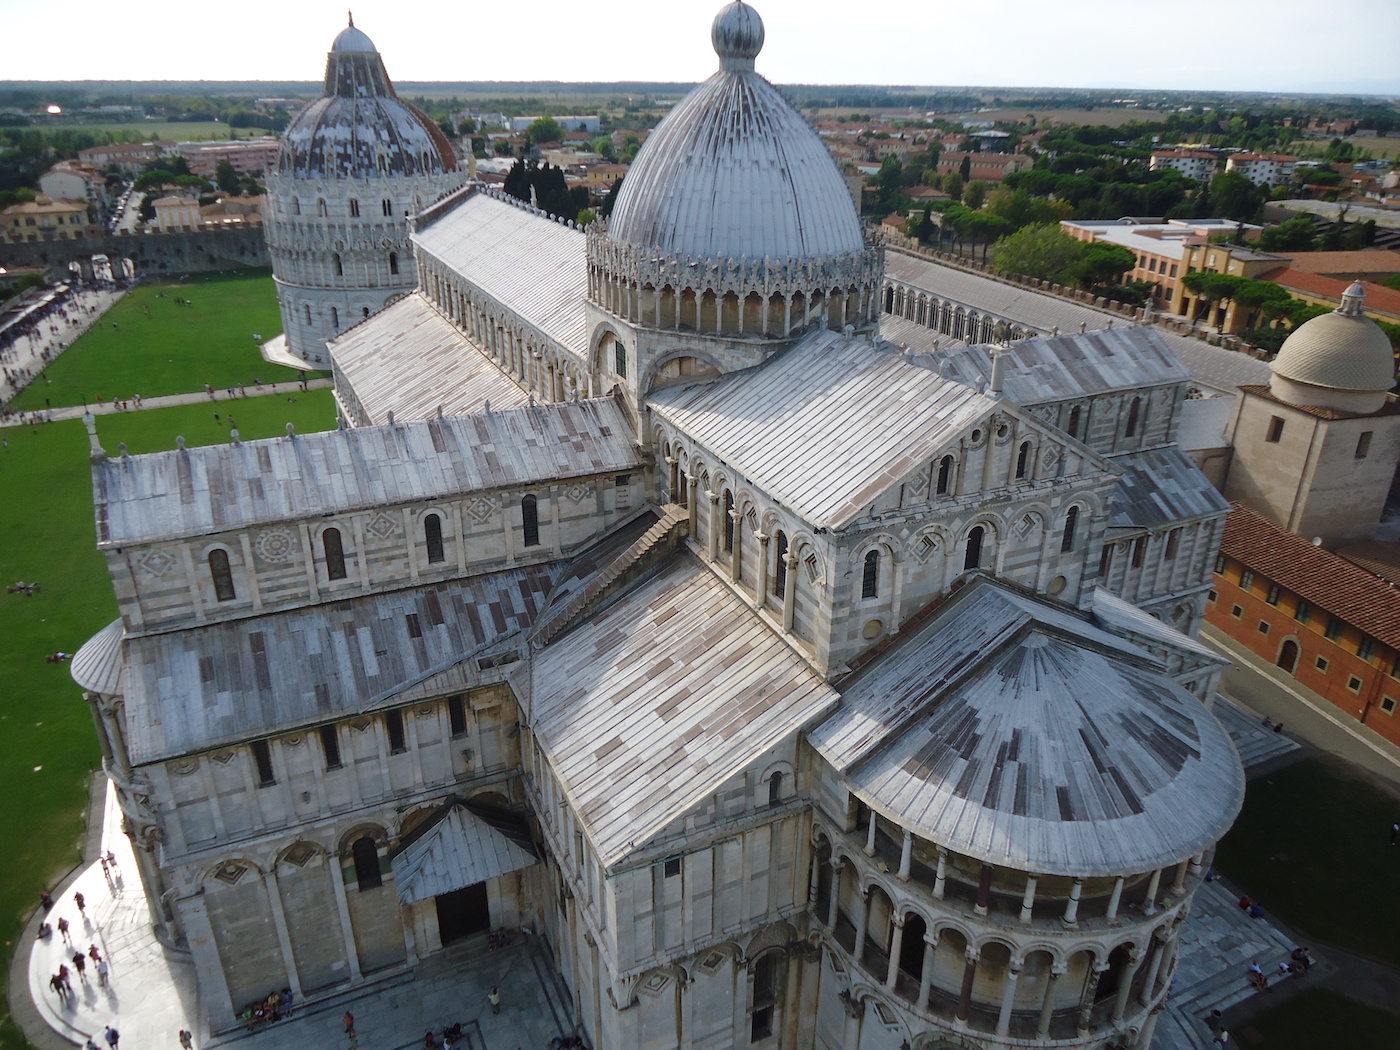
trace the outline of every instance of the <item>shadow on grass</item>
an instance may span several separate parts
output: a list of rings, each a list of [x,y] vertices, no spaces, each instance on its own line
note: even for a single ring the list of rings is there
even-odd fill
[[[1256,1046],[1274,1050],[1322,1050],[1335,1047],[1362,1048],[1366,1050],[1400,1050],[1400,1020],[1394,1015],[1323,988],[1315,988],[1301,993],[1270,1012],[1255,1019],[1235,1031],[1231,1045],[1246,1047]]]
[[[1326,755],[1307,759],[1249,782],[1241,817],[1220,844],[1213,864],[1265,907],[1306,936],[1394,966],[1400,964],[1400,914],[1389,891],[1400,872],[1400,846],[1390,845],[1390,828],[1400,817],[1400,801],[1377,783],[1336,758]]]

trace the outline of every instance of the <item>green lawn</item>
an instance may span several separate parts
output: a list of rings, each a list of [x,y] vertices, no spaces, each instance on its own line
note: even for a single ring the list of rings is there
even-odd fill
[[[101,763],[90,716],[66,664],[47,664],[43,656],[58,650],[72,653],[117,614],[103,558],[96,551],[87,437],[82,423],[75,420],[0,431],[9,448],[0,452],[0,581],[40,581],[42,590],[32,597],[0,593],[0,781],[5,785],[0,814],[0,840],[6,843],[5,863],[0,866],[0,937],[12,948],[24,918],[37,903],[38,895],[77,862],[90,771]],[[227,409],[233,407],[242,437],[280,436],[289,420],[303,433],[335,426],[330,390],[297,394],[293,405],[283,397],[254,398],[216,406],[224,421],[213,422],[215,406],[195,405],[99,417],[99,437],[112,455],[122,441],[135,453],[173,448],[177,434],[193,445],[228,440]],[[0,1048],[20,1048],[24,1041],[0,999]]]
[[[140,121],[68,125],[53,125],[54,130],[100,132],[110,132],[117,141],[150,141],[156,138],[170,139],[175,141],[228,140],[236,130],[238,138],[246,139],[259,130],[246,128],[232,129],[224,122],[186,122]]]
[[[260,378],[269,383],[296,379],[296,371],[264,362],[252,334],[269,339],[282,331],[271,273],[264,269],[212,275],[192,275],[188,281],[144,282],[126,296],[47,368],[48,384],[38,379],[13,400],[19,410],[44,409],[46,399],[56,407],[129,397],[138,392],[144,397],[203,390],[205,383],[223,389]],[[176,298],[190,300],[191,306],[177,305]]]
[[[1249,783],[1241,817],[1219,846],[1214,865],[1270,911],[1307,936],[1392,965],[1400,965],[1400,909],[1395,906],[1392,892],[1400,866],[1400,848],[1389,845],[1390,827],[1400,815],[1400,801],[1350,770],[1338,759],[1322,756],[1301,761]]]
[[[1269,1013],[1246,1024],[1234,1032],[1231,1046],[1259,1047],[1263,1050],[1316,1050],[1338,1047],[1372,1050],[1400,1050],[1400,1018],[1370,1005],[1353,1000],[1323,988],[1314,988],[1300,994]]]

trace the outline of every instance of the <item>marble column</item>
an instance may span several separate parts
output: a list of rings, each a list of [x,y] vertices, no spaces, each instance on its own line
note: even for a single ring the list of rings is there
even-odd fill
[[[1072,885],[1062,922],[1067,926],[1077,926],[1077,915],[1083,884],[1083,879],[1074,879]]]
[[[832,863],[832,880],[830,897],[828,903],[826,922],[827,927],[834,933],[836,929],[839,917],[839,902],[841,886],[841,877],[845,866],[841,861],[837,860]]]
[[[859,892],[859,911],[858,918],[855,924],[855,938],[853,955],[857,964],[862,964],[868,927],[870,907],[870,891],[866,889]]]
[[[938,939],[936,934],[932,935],[925,933],[924,947],[918,1003],[921,1008],[927,1008],[932,984],[935,954],[937,947]]]
[[[895,990],[897,984],[904,929],[904,917],[896,912],[891,918],[892,930],[889,959],[885,983],[886,988],[891,991]]]
[[[1028,875],[1019,916],[1020,922],[1027,923],[1032,922],[1034,901],[1037,884],[1037,875]]]
[[[1143,907],[1144,916],[1153,916],[1157,910],[1156,903],[1160,887],[1162,869],[1155,869],[1150,878]]]
[[[784,565],[786,569],[786,579],[783,591],[783,604],[782,615],[783,629],[788,632],[792,632],[795,618],[795,601],[798,582],[798,560],[793,553],[789,552],[784,557]]]
[[[706,494],[709,503],[708,526],[708,556],[711,563],[717,563],[719,559],[720,543],[720,536],[723,526],[719,505],[721,494],[707,489]]]
[[[754,536],[758,543],[758,577],[754,604],[756,608],[760,608],[765,604],[768,590],[769,569],[768,548],[770,536],[760,531],[755,531]]]
[[[867,840],[863,850],[867,856],[874,856],[876,852],[877,826],[877,818],[874,812],[871,810],[867,830]]]
[[[1055,994],[1060,977],[1064,974],[1065,970],[1052,968],[1047,977],[1045,990],[1042,1002],[1038,1026],[1038,1037],[1043,1039],[1049,1035],[1055,1004]]]
[[[1140,993],[1139,1000],[1143,1005],[1149,1005],[1153,997],[1155,984],[1163,961],[1164,947],[1163,942],[1154,934],[1150,947],[1151,954],[1149,958],[1147,974]]]
[[[972,992],[975,981],[977,963],[979,955],[978,949],[969,946],[966,951],[966,963],[960,991],[956,1017],[959,1022],[966,1024],[970,1016]]]
[[[1005,980],[996,1029],[998,1035],[1004,1036],[1009,1033],[1010,1023],[1021,966],[1019,960],[1013,960],[1008,968]]]
[[[1108,904],[1106,914],[1106,919],[1110,921],[1116,919],[1121,902],[1122,893],[1126,879],[1122,876],[1118,876],[1115,880],[1114,886]]]
[[[934,897],[938,899],[944,899],[946,890],[946,874],[947,854],[946,850],[939,848],[937,852],[938,857],[935,875]]]
[[[911,875],[913,835],[910,830],[904,829],[900,866],[897,873],[897,877],[902,880],[908,880]]]
[[[1133,946],[1129,952],[1126,964],[1121,974],[1112,1012],[1112,1018],[1115,1023],[1123,1019],[1130,996],[1132,981],[1141,957],[1141,950]]]

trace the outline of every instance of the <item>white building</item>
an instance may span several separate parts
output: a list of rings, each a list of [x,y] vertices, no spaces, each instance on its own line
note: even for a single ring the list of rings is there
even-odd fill
[[[1296,169],[1298,158],[1291,155],[1245,152],[1231,155],[1226,162],[1226,170],[1239,172],[1254,183],[1273,187],[1289,182]]]
[[[190,947],[211,1029],[231,1030],[244,1003],[288,986],[307,1004],[408,971],[444,944],[523,923],[546,938],[592,1046],[638,1048],[1146,1047],[1170,987],[1181,926],[1211,853],[1243,800],[1239,758],[1207,707],[1222,661],[1195,640],[1227,505],[1174,443],[1189,376],[1149,330],[1096,332],[912,357],[880,338],[884,253],[866,240],[839,171],[808,124],[754,68],[764,29],[754,10],[736,1],[719,12],[711,33],[722,67],[675,108],[640,151],[610,221],[581,230],[471,185],[414,220],[418,287],[331,342],[343,430],[112,460],[93,442],[100,535],[122,616],[75,655],[72,673],[88,694],[154,910]]]
[[[1202,182],[1209,182],[1215,175],[1218,163],[1217,153],[1204,150],[1166,149],[1152,151],[1149,167],[1151,171],[1170,167],[1179,171],[1188,178]]]
[[[275,171],[268,174],[264,225],[282,312],[287,351],[314,367],[326,366],[325,341],[414,287],[416,278],[406,218],[458,186],[467,178],[441,130],[422,112],[398,98],[372,41],[352,25],[338,35],[328,56],[323,96],[301,111],[284,133]]]
[[[72,160],[64,160],[57,163],[41,176],[39,182],[41,193],[54,199],[77,200],[100,206],[106,203],[106,178],[102,170],[92,165]]]

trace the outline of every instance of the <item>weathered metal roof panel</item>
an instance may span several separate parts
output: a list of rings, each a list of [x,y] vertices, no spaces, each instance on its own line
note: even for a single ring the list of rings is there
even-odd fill
[[[1111,467],[1121,475],[1109,503],[1107,521],[1109,528],[1155,529],[1211,516],[1225,517],[1231,506],[1185,452],[1174,446],[1114,456]]]

